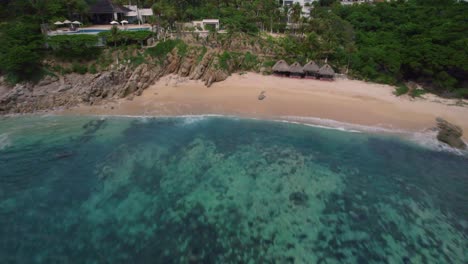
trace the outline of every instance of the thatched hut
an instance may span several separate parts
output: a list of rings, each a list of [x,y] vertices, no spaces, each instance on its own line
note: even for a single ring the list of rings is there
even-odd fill
[[[276,75],[281,76],[285,76],[289,75],[289,67],[288,63],[287,63],[283,60],[279,60],[272,68],[273,73]]]
[[[296,62],[292,63],[289,68],[290,77],[295,78],[302,78],[302,77],[304,73],[303,68],[300,63]]]
[[[334,71],[330,65],[326,64],[320,68],[320,69],[318,73],[320,78],[320,80],[330,80],[330,81],[334,79],[335,72]]]
[[[314,79],[318,78],[318,74],[320,69],[318,65],[313,61],[311,61],[304,65],[303,70],[305,74],[305,78]]]

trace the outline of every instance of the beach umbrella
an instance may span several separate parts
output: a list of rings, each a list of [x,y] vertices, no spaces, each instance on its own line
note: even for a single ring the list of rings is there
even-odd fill
[[[333,76],[335,73],[333,69],[330,65],[326,64],[322,66],[319,71],[319,74],[325,76]]]
[[[82,23],[78,21],[73,21],[72,24],[74,24],[81,25]]]
[[[304,69],[303,67],[304,72],[311,73],[315,73],[319,72],[319,66],[313,61],[311,61],[305,65],[304,64]]]
[[[122,19],[121,24],[127,24],[130,23],[126,20],[123,20]]]
[[[58,21],[53,24],[55,25],[64,25],[64,23],[60,21]]]
[[[116,21],[112,21],[112,22],[109,23],[113,25],[117,25],[120,23]]]
[[[62,24],[71,24],[72,22],[68,20],[66,20],[62,22],[64,23]]]
[[[289,65],[283,60],[278,61],[273,67],[272,70],[275,72],[289,72]]]
[[[297,62],[293,63],[289,68],[289,72],[295,74],[299,74],[299,75],[303,73],[303,67]]]

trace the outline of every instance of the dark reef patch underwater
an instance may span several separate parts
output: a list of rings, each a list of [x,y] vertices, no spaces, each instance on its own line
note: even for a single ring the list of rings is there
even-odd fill
[[[275,122],[214,117],[206,118],[178,118],[13,117],[0,119],[0,263],[467,263],[468,233],[468,157],[430,150],[409,142],[389,136],[354,133]]]

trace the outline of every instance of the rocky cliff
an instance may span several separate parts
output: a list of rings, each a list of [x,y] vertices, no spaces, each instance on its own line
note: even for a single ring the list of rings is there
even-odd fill
[[[149,59],[136,67],[125,63],[110,65],[109,70],[94,74],[70,74],[62,76],[48,76],[36,84],[26,83],[18,84],[13,87],[6,88],[4,83],[0,83],[0,107],[0,114],[25,113],[75,106],[79,104],[97,104],[110,99],[141,95],[143,91],[164,75],[174,73],[195,80],[203,80],[208,88],[212,83],[225,80],[229,74],[228,69],[223,69],[220,65],[219,58],[220,50],[212,49],[203,54],[199,50],[191,49],[182,56],[176,47],[168,54],[164,60],[155,60]]]

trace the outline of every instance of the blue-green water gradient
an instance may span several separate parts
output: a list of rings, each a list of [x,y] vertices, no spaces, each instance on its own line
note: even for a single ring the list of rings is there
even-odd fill
[[[275,122],[214,117],[209,118],[39,117],[0,117],[0,263],[467,263],[468,205],[468,157],[431,150],[394,137],[341,131]]]

